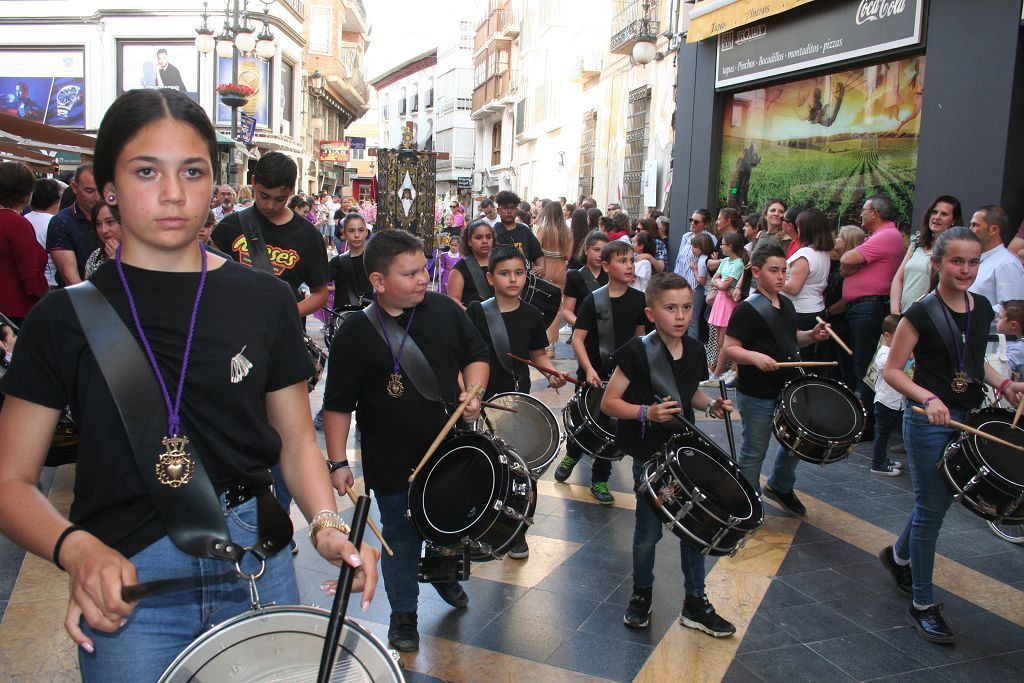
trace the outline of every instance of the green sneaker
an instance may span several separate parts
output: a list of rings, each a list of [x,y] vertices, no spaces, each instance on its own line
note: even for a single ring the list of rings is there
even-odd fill
[[[603,505],[612,505],[614,502],[614,498],[609,489],[607,482],[593,482],[590,488],[590,492],[597,501]]]
[[[554,475],[556,482],[565,482],[569,477],[578,461],[567,454],[563,458],[556,470]]]

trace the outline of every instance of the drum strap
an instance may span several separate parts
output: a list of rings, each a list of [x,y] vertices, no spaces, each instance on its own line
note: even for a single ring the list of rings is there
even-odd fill
[[[496,300],[492,297],[481,303],[484,311],[493,349],[502,368],[515,379],[515,391],[520,391],[519,382],[519,377],[512,365],[512,361],[507,354],[511,352],[511,345],[506,326]]]
[[[338,257],[338,265],[341,276],[345,286],[345,296],[349,305],[358,305],[360,302],[360,297],[355,288],[354,269],[350,253],[346,252]],[[335,284],[337,289],[337,280]]]
[[[775,360],[780,361],[800,361],[800,353],[795,334],[790,330],[784,329],[781,309],[775,309],[770,300],[762,294],[747,300],[762,318],[768,327],[783,357]],[[786,305],[780,294],[780,307]]]
[[[606,285],[593,291],[594,302],[597,324],[599,354],[601,363],[600,373],[609,365],[609,360],[615,348],[614,325],[612,311],[612,305],[608,287]]]
[[[958,361],[955,342],[942,310],[942,303],[933,291],[924,297],[920,301],[937,331],[947,352],[950,367],[954,369],[958,368]],[[976,362],[976,356],[969,347],[966,352],[964,370],[968,380],[973,383],[983,382],[984,364]]]
[[[480,300],[493,293],[491,288],[487,281],[485,274],[483,270],[472,255],[464,259]]]
[[[410,333],[406,340],[399,363],[419,394],[427,400],[445,404],[440,391],[437,377],[432,367]],[[390,338],[391,348],[398,350],[401,346],[404,331],[389,314],[379,315],[377,303],[373,303],[363,309],[363,313],[383,340]],[[385,327],[381,328],[381,319]]]
[[[593,292],[601,286],[597,278],[593,274],[588,267],[585,266],[578,269],[584,284],[590,292]]]
[[[110,303],[92,283],[86,282],[66,289],[89,345],[112,396],[128,437],[143,482],[164,528],[176,546],[188,555],[236,562],[241,560],[244,550],[232,542],[217,495],[200,457],[194,458],[195,470],[188,484],[175,488],[162,485],[154,474],[155,457],[167,429],[167,414],[156,379],[140,346]],[[260,539],[256,554],[269,557],[285,546],[292,533],[291,521],[270,494],[260,498],[258,512]],[[264,497],[277,509],[277,515],[265,504]]]
[[[238,212],[239,223],[246,240],[253,267],[268,273],[274,274],[267,252],[267,248],[259,222],[258,211],[255,205]]]
[[[668,351],[658,334],[657,330],[649,333],[642,338],[642,342],[650,371],[651,384],[658,398],[670,397],[685,414],[689,402],[684,403],[681,399],[681,395],[670,364]]]

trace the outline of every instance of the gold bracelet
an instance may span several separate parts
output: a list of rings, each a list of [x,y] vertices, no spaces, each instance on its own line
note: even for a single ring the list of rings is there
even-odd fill
[[[321,516],[332,516],[338,518],[339,516],[336,510],[327,509],[323,509],[314,514],[310,520],[311,524],[316,522]]]
[[[351,530],[349,526],[340,518],[334,519],[329,519],[322,521],[318,521],[311,525],[309,533],[310,541],[314,548],[317,548],[317,536],[323,530],[331,528],[336,529],[347,536]]]

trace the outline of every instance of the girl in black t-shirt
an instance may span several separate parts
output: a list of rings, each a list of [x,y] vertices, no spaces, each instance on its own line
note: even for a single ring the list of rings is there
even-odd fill
[[[493,296],[493,290],[486,282],[489,255],[494,243],[494,228],[484,221],[477,221],[467,228],[460,247],[463,258],[455,267],[449,277],[447,295],[465,308],[473,301],[481,301]],[[475,267],[479,269],[479,278],[474,277],[470,269]],[[479,279],[485,291],[481,291],[477,284]]]
[[[908,406],[904,413],[905,443],[914,486],[915,506],[895,545],[884,548],[879,556],[900,591],[914,598],[909,613],[914,627],[929,642],[953,644],[954,637],[935,603],[932,582],[937,536],[954,495],[937,466],[949,441],[957,435],[949,420],[964,422],[969,410],[978,407],[983,399],[983,384],[989,384],[1015,405],[1024,395],[1024,382],[1011,382],[988,365],[984,358],[988,330],[994,314],[990,303],[983,296],[968,292],[978,273],[982,247],[976,235],[966,227],[953,227],[943,232],[936,241],[932,257],[933,270],[938,272],[937,288],[907,310],[896,331],[884,372],[884,380],[907,398]],[[912,353],[915,364],[913,380],[902,371]],[[942,337],[948,336],[956,348],[948,350]],[[923,406],[925,415],[913,411]]]
[[[566,279],[566,283],[562,299],[562,315],[571,327],[575,325],[580,306],[585,298],[595,289],[606,284],[608,277],[602,266],[601,251],[608,242],[607,234],[601,230],[593,230],[586,236],[577,255],[578,260],[584,264],[580,269],[568,271]]]
[[[31,552],[53,561],[70,574],[70,598],[65,628],[80,648],[79,664],[84,681],[154,680],[205,628],[251,609],[246,581],[205,586],[201,577],[216,573],[233,574],[232,563],[186,553],[171,542],[162,519],[194,516],[196,508],[161,498],[159,516],[149,491],[168,484],[169,497],[195,498],[207,495],[195,487],[209,484],[184,472],[198,460],[209,476],[233,544],[248,548],[270,529],[256,529],[256,497],[267,493],[270,466],[279,461],[303,514],[312,521],[313,547],[332,563],[360,566],[369,600],[375,585],[377,553],[366,546],[358,556],[343,528],[312,427],[305,382],[312,366],[303,356],[297,309],[286,286],[204,250],[196,237],[205,220],[219,156],[215,132],[205,112],[185,94],[165,89],[142,89],[123,94],[106,112],[97,137],[94,172],[104,203],[118,206],[124,234],[115,260],[98,268],[91,285],[106,299],[146,354],[167,410],[167,439],[153,444],[131,443],[66,290],[54,293],[33,310],[22,329],[18,354],[0,385],[7,397],[0,416],[0,531]],[[35,488],[58,417],[68,403],[77,414],[81,437],[70,522]],[[264,602],[297,600],[293,562],[288,551],[268,556],[258,586]],[[172,596],[149,598],[139,608],[122,598],[122,588],[144,580],[196,577],[198,588]],[[241,567],[253,573],[261,562],[244,555]],[[239,304],[245,299],[259,301],[259,310]],[[172,453],[172,437],[182,446],[182,456]],[[164,460],[165,455],[179,458],[176,466]]]

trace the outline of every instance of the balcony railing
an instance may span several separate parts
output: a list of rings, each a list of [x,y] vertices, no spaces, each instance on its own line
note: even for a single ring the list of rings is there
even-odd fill
[[[346,74],[346,82],[357,91],[364,102],[369,101],[369,93],[367,84],[362,71],[362,61],[359,53],[358,48],[345,46],[341,49],[339,57],[342,64],[344,65]]]
[[[569,76],[570,81],[584,83],[599,75],[603,67],[601,54],[595,51],[594,53],[583,55],[570,67]]]
[[[503,73],[492,77],[484,81],[479,87],[474,90],[471,105],[471,111],[476,112],[488,106],[496,106],[500,101],[511,93],[515,82],[512,69],[506,69]]]
[[[519,27],[519,19],[515,12],[508,8],[492,10],[477,28],[474,40],[474,52],[485,46],[492,37],[499,39],[508,40],[518,35]]]
[[[648,9],[645,17],[644,8],[644,3],[639,0],[618,0],[617,5],[619,10],[613,19],[612,26],[612,35],[610,43],[610,52],[618,54],[630,54],[634,45],[638,42],[647,41],[654,42],[657,38],[659,29],[658,14],[658,2],[654,0],[648,0]]]

